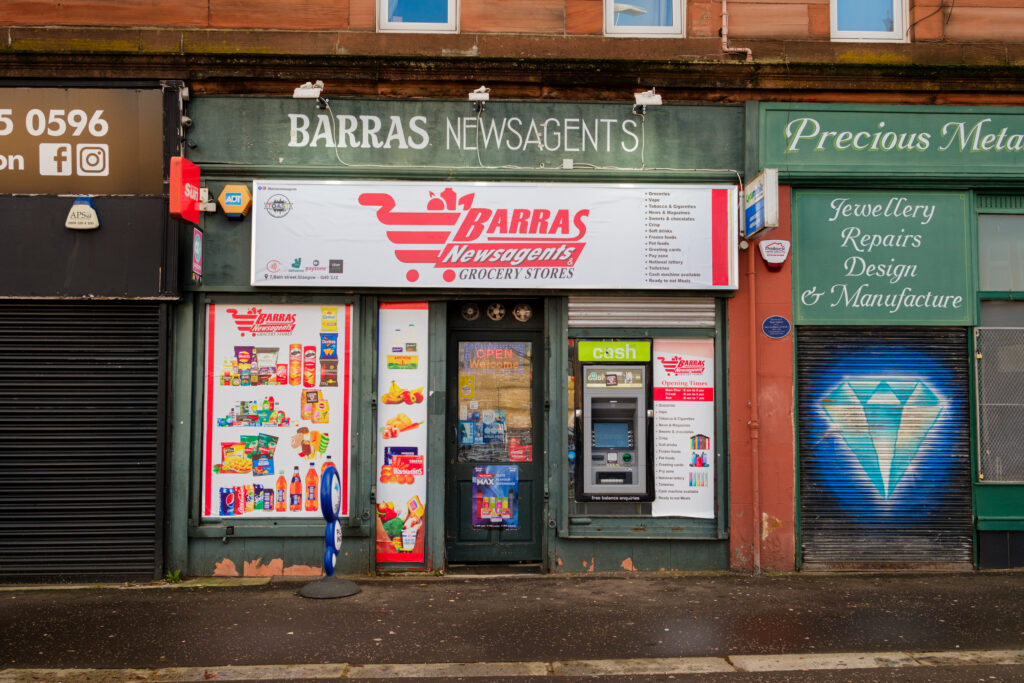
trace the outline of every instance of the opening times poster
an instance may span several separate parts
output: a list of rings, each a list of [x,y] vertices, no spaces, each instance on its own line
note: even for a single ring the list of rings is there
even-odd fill
[[[653,346],[654,466],[656,497],[652,504],[652,516],[714,518],[715,476],[714,341],[710,339],[687,340],[679,339],[655,339]]]
[[[351,306],[341,305],[269,305],[245,303],[208,305],[207,316],[204,422],[203,510],[204,518],[319,518],[319,486],[327,467],[335,467],[341,476],[342,516],[349,515],[349,455],[351,351]]]
[[[376,562],[381,563],[423,563],[425,554],[427,403],[428,352],[427,347],[429,318],[427,302],[381,303],[379,306],[377,459]]]

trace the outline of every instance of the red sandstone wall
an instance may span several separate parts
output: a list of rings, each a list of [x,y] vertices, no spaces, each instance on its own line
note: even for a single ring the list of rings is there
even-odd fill
[[[375,31],[374,0],[169,0],[6,0],[0,13],[0,25],[23,26],[155,27]],[[461,24],[463,33],[524,33],[557,36],[602,34],[602,0],[461,0]],[[958,0],[952,7],[940,5],[941,0],[911,0],[910,17],[912,41],[1019,42],[1024,39],[1024,8],[1018,0]],[[829,0],[729,0],[728,7],[731,38],[739,39],[798,40],[829,40]],[[685,0],[687,38],[716,37],[721,26],[721,0]]]
[[[795,478],[793,333],[781,340],[769,339],[760,332],[760,322],[770,315],[781,315],[792,321],[791,257],[778,272],[769,272],[753,244],[742,257],[740,287],[737,295],[729,304],[728,318],[729,462],[730,471],[729,494],[731,568],[743,570],[754,570],[756,528],[761,528],[760,569],[788,571],[795,568]],[[752,343],[757,349],[757,394],[760,411],[760,428],[758,470],[761,525],[755,519],[753,488],[749,398],[751,394],[749,349]],[[780,187],[780,227],[770,232],[767,238],[790,239],[790,216],[789,187]],[[751,329],[749,314],[751,287],[747,273],[750,253],[755,259],[755,329]]]

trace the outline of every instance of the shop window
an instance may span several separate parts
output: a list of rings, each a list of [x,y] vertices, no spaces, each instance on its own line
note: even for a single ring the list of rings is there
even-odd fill
[[[836,41],[889,42],[906,42],[906,0],[831,0],[831,38]]]
[[[378,8],[378,31],[386,32],[454,33],[458,31],[458,0],[377,0]]]
[[[1024,215],[981,214],[978,218],[979,242],[979,288],[983,291],[1024,291]]]
[[[604,0],[604,22],[606,35],[630,37],[681,37],[683,33],[683,0]]]

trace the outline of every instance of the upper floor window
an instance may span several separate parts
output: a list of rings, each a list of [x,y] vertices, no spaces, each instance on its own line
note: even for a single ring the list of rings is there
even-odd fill
[[[458,0],[377,0],[378,31],[386,32],[454,33],[458,31]]]
[[[604,23],[606,35],[634,37],[679,37],[683,35],[683,21],[682,0],[604,0]]]
[[[889,42],[903,42],[907,39],[905,33],[906,19],[906,0],[831,0],[831,38],[838,41]]]

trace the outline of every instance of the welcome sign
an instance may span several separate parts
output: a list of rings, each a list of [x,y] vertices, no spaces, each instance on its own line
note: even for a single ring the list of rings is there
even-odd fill
[[[797,324],[960,325],[974,324],[970,280],[967,199],[964,193],[848,191],[796,191],[793,225],[794,247],[794,281]]]

